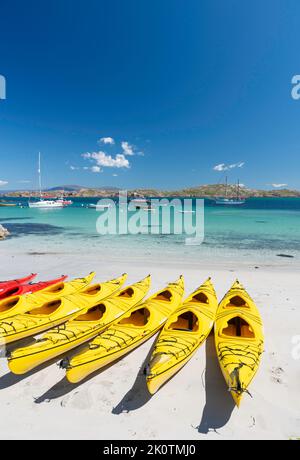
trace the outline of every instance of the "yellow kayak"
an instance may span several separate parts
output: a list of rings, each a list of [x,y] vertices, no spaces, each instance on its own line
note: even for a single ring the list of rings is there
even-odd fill
[[[87,277],[75,279],[68,282],[61,282],[31,294],[27,294],[19,296],[13,296],[0,301],[0,320],[9,317],[26,312],[40,304],[51,300],[67,296],[83,290],[89,285],[95,276],[95,272],[91,272]]]
[[[104,332],[96,337],[87,347],[85,350],[77,354],[69,360],[65,359],[62,363],[62,367],[66,368],[66,377],[72,384],[80,381],[90,374],[124,355],[143,343],[158,331],[165,322],[170,314],[180,305],[184,291],[184,281],[182,276],[175,283],[171,283],[164,289],[153,295],[144,302],[132,308],[125,314],[121,320],[114,324]]]
[[[82,292],[78,292],[69,296],[51,299],[34,307],[24,314],[20,314],[0,320],[0,345],[9,343],[30,336],[38,334],[57,325],[61,324],[76,317],[79,313],[100,302],[115,292],[124,282],[127,276],[126,273],[120,277],[103,283],[98,283],[85,288]]]
[[[248,392],[247,388],[258,370],[264,342],[264,334],[262,322],[259,312],[254,302],[248,294],[243,286],[237,280],[226,294],[218,307],[215,325],[215,341],[216,349],[221,369],[229,389],[236,404],[239,407],[243,393]]]
[[[109,326],[117,319],[123,315],[132,307],[141,302],[149,290],[151,282],[150,274],[144,279],[127,287],[106,299],[100,303],[98,299],[87,309],[81,313],[72,320],[55,328],[50,330],[32,344],[28,346],[14,350],[8,357],[8,364],[11,371],[16,374],[24,374],[39,365],[76,347],[89,340]]]
[[[207,338],[213,326],[218,306],[218,302],[214,288],[209,277],[209,279],[190,295],[183,303],[169,318],[157,339],[149,364],[146,366],[147,384],[149,392],[153,394],[168,380],[188,362],[197,350]]]

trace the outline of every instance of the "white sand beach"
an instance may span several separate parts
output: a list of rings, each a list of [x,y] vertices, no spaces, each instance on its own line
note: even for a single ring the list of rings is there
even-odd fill
[[[145,261],[133,261],[125,263],[120,260],[109,262],[96,255],[78,254],[15,255],[9,251],[1,250],[0,279],[14,277],[35,270],[45,279],[66,273],[72,277],[84,275],[92,270],[97,271],[97,280],[105,280],[127,271],[129,275],[128,283],[134,282],[147,274],[152,273],[152,292],[184,273],[187,294],[209,276],[213,279],[219,300],[237,276],[259,306],[265,329],[265,349],[259,370],[249,389],[252,397],[245,395],[240,408],[235,407],[220,370],[215,351],[212,335],[189,363],[171,380],[152,397],[148,394],[143,373],[143,365],[155,339],[153,338],[122,359],[78,385],[71,385],[64,377],[64,371],[57,366],[59,359],[24,376],[16,376],[9,372],[5,358],[0,358],[0,404],[1,410],[0,437],[12,439],[173,439],[288,439],[300,436],[300,401],[299,397],[300,361],[292,358],[292,337],[300,334],[300,312],[298,305],[300,286],[295,260],[277,259],[277,265],[240,266],[236,263],[205,265],[200,261],[192,266],[165,261],[149,264]]]

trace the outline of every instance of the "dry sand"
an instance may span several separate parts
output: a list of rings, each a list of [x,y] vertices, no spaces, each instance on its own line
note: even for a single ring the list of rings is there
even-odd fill
[[[0,437],[14,439],[147,439],[248,439],[265,438],[286,439],[300,436],[300,360],[294,359],[292,338],[300,334],[300,284],[297,268],[294,261],[278,261],[276,267],[266,265],[258,267],[244,265],[239,269],[237,264],[213,264],[209,266],[182,264],[179,268],[163,260],[150,265],[145,262],[106,262],[99,257],[89,255],[75,256],[54,254],[13,256],[1,251],[0,280],[34,271],[40,272],[40,279],[54,277],[65,272],[72,276],[84,275],[91,270],[97,270],[97,280],[106,280],[128,270],[130,283],[143,277],[150,272],[153,277],[152,292],[174,279],[182,272],[185,276],[187,293],[211,275],[220,299],[237,276],[259,306],[265,328],[265,349],[259,370],[249,389],[252,397],[245,395],[239,410],[235,407],[218,365],[212,335],[187,365],[153,397],[149,397],[142,371],[144,362],[155,339],[147,342],[118,362],[79,385],[70,385],[64,377],[64,371],[57,366],[58,360],[25,376],[16,376],[10,373],[4,358],[0,359]]]

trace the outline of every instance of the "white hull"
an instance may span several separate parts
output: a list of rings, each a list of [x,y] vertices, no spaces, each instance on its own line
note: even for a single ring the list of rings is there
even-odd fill
[[[45,209],[61,208],[65,206],[61,203],[63,202],[55,201],[48,201],[44,200],[46,201],[30,202],[28,204],[30,208]]]
[[[133,199],[129,200],[129,204],[133,205],[137,207],[143,208],[147,208],[150,203],[147,199],[140,199],[136,198],[138,199]]]
[[[217,200],[214,202],[218,205],[232,205],[236,206],[237,205],[241,205],[245,203],[245,200],[233,200],[227,199],[229,200]]]

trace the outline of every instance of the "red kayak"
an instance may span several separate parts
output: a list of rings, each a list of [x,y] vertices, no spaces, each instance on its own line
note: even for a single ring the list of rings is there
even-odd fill
[[[37,275],[37,274],[32,273],[32,274],[26,277],[18,279],[6,281],[0,281],[0,295],[3,290],[13,288],[21,286],[19,285],[27,284],[33,280]]]
[[[63,282],[68,276],[61,276],[61,277],[53,280],[37,282],[38,283],[17,284],[16,282],[15,286],[12,286],[5,289],[2,288],[2,283],[0,286],[0,300],[13,296],[17,296],[25,294],[33,293],[41,290],[53,285]]]

